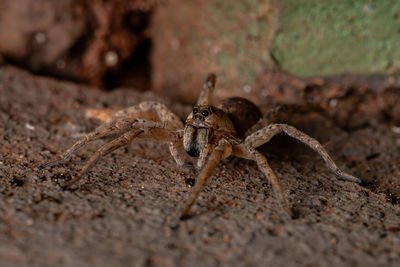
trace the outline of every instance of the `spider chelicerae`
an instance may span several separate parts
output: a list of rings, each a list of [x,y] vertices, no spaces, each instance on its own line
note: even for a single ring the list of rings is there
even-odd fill
[[[65,184],[66,187],[72,185],[91,169],[100,158],[116,149],[126,145],[135,139],[151,139],[169,143],[169,149],[172,156],[179,166],[184,166],[185,162],[179,153],[179,148],[183,146],[184,150],[192,157],[198,157],[197,166],[200,170],[192,192],[181,213],[181,218],[185,218],[206,182],[222,158],[226,158],[232,155],[247,159],[254,160],[270,182],[280,205],[289,216],[295,217],[285,198],[278,179],[270,167],[266,158],[256,148],[266,143],[274,136],[282,132],[296,139],[310,147],[320,155],[331,170],[339,177],[348,181],[360,183],[359,179],[340,170],[319,142],[306,134],[287,124],[269,124],[257,130],[253,130],[255,125],[260,123],[262,115],[258,108],[251,102],[242,98],[229,98],[222,102],[221,106],[217,107],[210,105],[216,79],[215,74],[209,74],[196,104],[184,123],[162,103],[147,101],[120,111],[114,114],[108,122],[100,126],[80,139],[54,161],[43,164],[39,168],[44,168],[68,159],[79,149],[89,142],[110,136],[118,135],[118,137],[100,147],[77,175]]]

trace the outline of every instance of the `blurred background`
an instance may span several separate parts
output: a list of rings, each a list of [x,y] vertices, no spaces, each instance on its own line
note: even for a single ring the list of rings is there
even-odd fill
[[[399,266],[400,257],[400,0],[128,0],[0,0],[0,266]],[[150,100],[164,103],[183,120],[193,107],[208,72],[218,74],[214,101],[231,96],[242,96],[255,102],[265,114],[275,104],[292,104],[306,109],[287,114],[278,121],[290,124],[319,140],[342,170],[361,179],[362,185],[339,181],[316,154],[305,146],[282,134],[259,149],[269,160],[284,189],[284,194],[300,218],[293,220],[285,217],[266,178],[254,162],[232,158],[218,165],[192,212],[194,217],[178,223],[179,213],[189,195],[197,174],[195,170],[178,168],[164,143],[138,140],[100,159],[92,172],[70,191],[61,189],[83,166],[102,144],[95,142],[80,150],[70,161],[42,170],[37,166],[55,159],[77,139],[107,120],[116,110]]]
[[[245,96],[260,105],[270,102],[297,103],[312,102],[331,109],[339,105],[338,112],[343,109],[346,114],[361,110],[370,114],[382,113],[396,121],[400,121],[400,108],[396,106],[398,78],[400,63],[400,2],[396,0],[359,0],[355,1],[283,0],[202,1],[198,0],[89,0],[0,0],[0,54],[5,62],[17,65],[34,73],[87,84],[102,90],[111,90],[122,87],[140,91],[153,90],[184,103],[193,103],[197,97],[205,76],[210,71],[217,73],[218,81],[217,99],[232,96]],[[345,101],[350,94],[351,101]]]

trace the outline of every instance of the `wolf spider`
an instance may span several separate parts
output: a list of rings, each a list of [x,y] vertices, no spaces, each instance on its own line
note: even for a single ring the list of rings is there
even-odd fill
[[[135,139],[142,138],[152,139],[163,142],[168,142],[170,152],[179,167],[185,164],[178,151],[178,147],[183,147],[190,156],[198,158],[197,165],[200,171],[192,192],[181,214],[181,218],[186,217],[189,211],[209,177],[222,158],[226,158],[232,155],[247,159],[254,160],[270,182],[280,205],[289,216],[293,217],[294,215],[285,198],[278,179],[270,167],[266,158],[256,148],[266,143],[274,136],[282,132],[305,144],[314,150],[320,155],[331,170],[339,177],[345,180],[360,183],[359,179],[340,170],[319,142],[306,134],[287,124],[270,124],[257,130],[252,130],[262,116],[258,108],[248,100],[241,98],[230,98],[224,101],[219,108],[211,105],[211,101],[216,79],[215,74],[210,74],[205,81],[203,88],[196,104],[184,123],[163,104],[155,102],[143,102],[115,113],[108,122],[100,126],[80,139],[54,161],[43,164],[39,168],[44,168],[68,159],[80,148],[92,141],[113,135],[120,135],[96,151],[82,169],[79,174],[66,183],[67,187],[73,184],[89,171],[100,158],[116,149],[126,145]]]

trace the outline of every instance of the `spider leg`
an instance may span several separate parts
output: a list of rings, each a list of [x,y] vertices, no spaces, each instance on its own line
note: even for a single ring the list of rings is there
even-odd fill
[[[180,155],[178,149],[178,148],[183,146],[182,138],[170,143],[169,147],[171,155],[172,155],[178,166],[183,166],[185,163],[183,159]],[[197,161],[197,168],[200,169],[204,164],[204,163],[212,148],[216,147],[207,143],[204,148],[201,150],[200,155]]]
[[[183,166],[184,164],[185,163],[178,150],[178,148],[183,146],[182,138],[182,134],[180,134],[177,139],[176,141],[170,142],[169,147],[170,153],[174,159],[178,166]]]
[[[354,182],[361,183],[361,180],[355,177],[340,170],[324,148],[317,140],[298,130],[292,126],[285,124],[271,124],[263,128],[246,137],[244,143],[252,147],[257,147],[267,142],[274,136],[279,133],[283,132],[295,139],[296,139],[305,144],[318,153],[323,159],[327,165],[336,175],[345,180]]]
[[[121,147],[126,145],[136,138],[148,138],[160,141],[170,141],[176,138],[175,132],[169,129],[163,128],[163,125],[157,122],[141,119],[134,127],[132,130],[125,133],[121,136],[115,139],[110,142],[105,144],[96,151],[91,157],[82,169],[77,176],[70,180],[65,186],[66,187],[70,186],[77,181],[95,165],[100,158]]]
[[[208,144],[207,143],[201,151],[199,157],[197,161],[197,168],[200,169],[201,169],[206,161],[207,157],[210,153],[215,147],[215,145]]]
[[[119,111],[114,114],[111,118],[111,120],[116,120],[116,119],[129,117],[130,118],[140,118],[151,119],[165,123],[166,128],[178,129],[182,129],[184,125],[178,116],[168,109],[164,104],[152,101],[146,101]],[[154,115],[150,113],[155,113]]]
[[[328,119],[333,120],[332,116],[330,116],[328,112],[320,106],[315,104],[280,104],[270,109],[266,114],[265,113],[259,121],[246,131],[245,136],[247,136],[256,131],[260,129],[273,123],[278,123],[282,115],[301,114],[315,112],[323,116]]]
[[[204,84],[203,83],[203,88],[198,99],[197,104],[198,105],[200,106],[205,105],[209,105],[211,104],[211,100],[215,86],[216,79],[216,75],[213,73],[212,73],[208,75]]]
[[[216,145],[207,143],[207,145],[206,143],[201,151],[196,164],[198,169],[201,169],[204,165],[211,151],[215,149]],[[240,140],[232,136],[228,135],[227,136],[225,132],[222,132],[214,131],[214,138],[221,141],[220,142],[219,144],[229,143],[230,145],[237,144]],[[230,156],[232,151],[232,147],[228,148],[230,149],[227,148],[221,158],[225,158]]]
[[[218,145],[215,149],[210,155],[206,163],[201,170],[197,178],[196,183],[188,200],[181,214],[181,220],[188,216],[187,215],[190,209],[194,203],[203,187],[215,168],[219,163],[222,157],[226,157],[230,154],[232,146],[227,143]]]
[[[104,156],[108,154],[114,150],[127,144],[133,140],[140,132],[134,131],[130,131],[104,145],[99,149],[95,152],[95,153],[88,161],[82,169],[77,176],[74,177],[64,185],[64,187],[68,187],[70,186],[77,181],[96,164],[99,159]]]
[[[233,146],[233,155],[244,158],[256,161],[258,166],[264,174],[269,180],[271,184],[279,204],[290,217],[294,219],[294,214],[290,208],[283,193],[281,186],[277,177],[269,165],[267,160],[265,156],[264,156],[254,148],[244,144],[242,144]]]
[[[178,140],[174,141],[169,144],[169,150],[175,161],[179,166],[183,166],[184,161],[179,155],[178,148],[182,146],[182,133],[178,130],[183,128],[184,126],[180,118],[171,111],[163,104],[157,102],[151,101],[146,101],[115,113],[112,117],[113,120],[117,119],[121,117],[142,117],[145,113],[149,119],[153,119],[158,120],[165,124],[165,127],[177,130],[179,136]],[[151,114],[147,114],[150,112],[156,112],[156,117],[151,117]]]
[[[70,147],[70,148],[60,155],[57,160],[45,163],[38,167],[42,169],[56,164],[62,161],[67,160],[78,150],[88,143],[114,134],[122,134],[126,131],[128,131],[137,120],[139,118],[155,119],[165,124],[163,128],[179,129],[183,129],[183,122],[163,104],[157,102],[147,101],[148,102],[143,102],[117,112],[111,117],[110,122],[101,125],[92,132],[87,134]],[[151,114],[153,112],[155,116]]]
[[[68,149],[63,153],[59,155],[57,160],[45,163],[39,166],[40,169],[42,169],[56,164],[62,161],[68,160],[72,155],[74,153],[88,143],[111,135],[116,134],[121,134],[131,129],[135,122],[137,122],[137,119],[127,118],[117,120],[101,125],[93,131],[87,134],[81,138],[76,142]]]

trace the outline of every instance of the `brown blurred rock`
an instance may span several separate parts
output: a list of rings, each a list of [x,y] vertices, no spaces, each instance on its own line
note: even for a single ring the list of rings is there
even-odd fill
[[[156,1],[133,0],[101,1],[102,0],[86,1],[68,0],[64,1],[38,0],[25,0],[11,1],[1,0],[0,6],[0,52],[7,60],[18,64],[38,73],[54,75],[61,78],[83,81],[95,86],[119,85],[118,76],[124,76],[124,69],[129,68],[136,70],[132,60],[143,60],[143,58],[134,53],[142,48],[144,42],[148,39],[147,28],[149,24],[149,17]],[[140,70],[140,76],[146,76],[146,70]],[[123,78],[124,83],[128,80]]]
[[[261,76],[254,86],[253,97],[258,105],[264,106],[280,104],[286,104],[311,105],[321,107],[332,118],[340,125],[345,128],[352,129],[359,128],[378,120],[389,120],[400,125],[400,107],[399,103],[400,95],[400,80],[390,76],[376,74],[368,75],[348,74],[322,77],[300,78],[283,71],[275,71],[273,72],[268,72]]]
[[[154,14],[152,23],[154,46],[152,56],[152,80],[154,89],[165,92],[185,102],[195,102],[207,73],[215,72],[218,77],[216,95],[217,99],[233,96],[252,97],[252,87],[259,75],[275,66],[269,54],[269,46],[277,26],[277,6],[275,0],[239,1],[200,1],[168,0],[161,2]]]
[[[16,1],[0,1],[0,41],[0,53],[6,57],[28,66],[34,71],[38,71],[43,68],[56,65],[59,59],[58,65],[62,67],[62,58],[74,44],[74,42],[84,34],[87,22],[87,17],[84,11],[83,5],[77,0],[58,1],[44,0],[40,1],[24,0]]]

